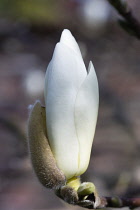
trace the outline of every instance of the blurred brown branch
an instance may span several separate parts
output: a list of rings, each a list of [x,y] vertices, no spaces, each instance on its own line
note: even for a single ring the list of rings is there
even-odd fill
[[[13,122],[8,119],[7,119],[4,117],[0,116],[0,125],[4,126],[5,128],[15,136],[15,141],[17,150],[19,155],[21,156],[25,156],[27,155],[27,151],[26,147],[27,147],[26,141],[26,137],[25,135],[20,128],[20,127]]]
[[[108,1],[118,12],[123,18],[123,20],[119,20],[119,22],[122,28],[128,32],[130,34],[138,38],[139,40],[140,38],[140,22],[134,17],[133,13],[129,7],[127,3],[121,0],[108,0]]]
[[[130,207],[128,208],[133,209],[139,207],[140,207],[140,198],[128,198],[112,197],[102,197],[101,200],[101,204],[96,208],[105,208],[110,207],[108,208],[112,207],[115,208]],[[79,202],[78,206],[79,205],[82,206],[82,207],[90,209],[94,209],[93,205],[95,198],[94,199],[94,194],[92,194],[88,196],[86,200],[87,200],[87,203],[83,202],[85,203]]]
[[[17,138],[22,140],[25,141],[26,137],[25,136],[22,132],[17,125],[10,121],[10,120],[3,117],[0,117],[0,123],[5,126],[8,130],[14,134]]]
[[[122,207],[129,207],[131,209],[135,208],[140,207],[140,198],[127,198],[111,197],[106,197],[105,199],[107,202],[106,207],[117,207],[115,208]]]

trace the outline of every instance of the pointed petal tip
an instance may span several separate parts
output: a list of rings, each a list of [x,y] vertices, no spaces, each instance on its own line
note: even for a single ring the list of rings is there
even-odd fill
[[[60,40],[61,43],[68,44],[67,42],[72,39],[73,39],[73,37],[70,31],[71,30],[66,29],[65,28],[62,32]]]
[[[69,29],[65,29],[62,31],[62,35],[60,36],[65,35],[72,35],[70,30]]]
[[[60,40],[60,44],[64,44],[68,46],[68,47],[72,49],[77,53],[81,55],[79,47],[74,37],[70,31],[71,30],[66,29],[65,28],[62,32]]]
[[[88,70],[87,71],[88,75],[93,75],[94,81],[94,83],[96,83],[98,87],[98,80],[96,72],[93,64],[91,60],[89,63]]]
[[[92,68],[95,72],[95,70],[94,66],[91,60],[89,63],[87,72],[89,73]]]

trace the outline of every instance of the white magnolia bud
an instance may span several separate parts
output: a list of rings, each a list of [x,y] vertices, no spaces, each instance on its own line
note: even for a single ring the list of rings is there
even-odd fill
[[[62,33],[60,41],[56,46],[54,52],[52,59],[47,69],[45,80],[45,91],[46,117],[46,122],[48,138],[50,146],[57,163],[58,167],[62,170],[65,175],[67,179],[83,174],[86,170],[88,166],[89,162],[92,144],[94,136],[97,118],[98,110],[99,97],[98,88],[98,83],[95,71],[91,61],[87,71],[83,61],[79,47],[75,39],[69,30],[65,29]]]

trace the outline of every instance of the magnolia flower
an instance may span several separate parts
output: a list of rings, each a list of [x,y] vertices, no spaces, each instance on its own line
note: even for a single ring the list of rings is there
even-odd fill
[[[58,168],[63,172],[67,179],[67,180],[80,175],[84,173],[88,167],[90,156],[92,144],[94,136],[97,118],[98,110],[99,97],[98,88],[98,83],[95,71],[91,60],[87,71],[83,61],[80,50],[76,41],[69,30],[65,29],[62,33],[60,41],[56,46],[53,55],[52,59],[47,69],[45,80],[45,92],[46,116],[46,126],[48,139],[51,149],[56,161]]]
[[[94,184],[89,182],[81,183],[79,176],[87,169],[89,162],[93,138],[95,131],[98,109],[98,104],[99,98],[97,77],[91,61],[87,72],[77,43],[69,30],[64,30],[62,34],[61,38],[54,51],[53,57],[48,67],[45,80],[45,107],[41,105],[40,101],[36,101],[35,104],[30,106],[30,113],[28,123],[28,138],[30,155],[33,167],[38,178],[43,185],[48,188],[53,189],[56,195],[65,201],[71,204],[83,206],[92,206],[95,208],[100,206],[101,201],[96,188]],[[93,194],[94,200],[87,199],[89,194]]]

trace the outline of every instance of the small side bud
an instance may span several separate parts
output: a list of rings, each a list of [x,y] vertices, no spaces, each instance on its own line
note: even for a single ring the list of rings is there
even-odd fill
[[[81,201],[81,203],[83,207],[87,205],[90,205],[88,204],[92,201],[88,201],[88,196],[91,194],[93,194],[95,199],[94,199],[93,203],[93,207],[96,208],[99,206],[100,206],[101,202],[101,201],[96,188],[94,184],[90,182],[85,182],[81,184],[77,191],[79,198]]]
[[[95,188],[96,189],[94,184],[90,182],[85,182],[83,183],[82,183],[78,189],[78,193],[79,197],[84,197],[91,194],[91,193],[95,192]]]
[[[54,157],[50,147],[47,139],[46,124],[46,119],[45,108],[41,106],[40,102],[38,100],[33,106],[30,113],[28,125],[28,134],[29,148],[32,164],[36,174],[38,178],[43,185],[48,188],[55,189],[59,188],[61,186],[65,185],[66,180],[64,175],[62,171],[57,167],[55,158]]]

